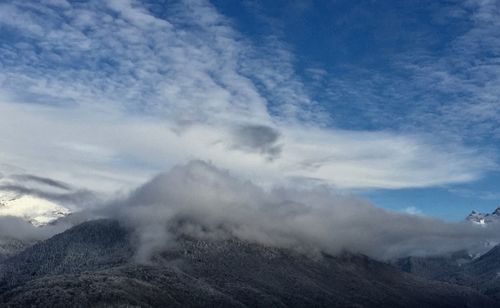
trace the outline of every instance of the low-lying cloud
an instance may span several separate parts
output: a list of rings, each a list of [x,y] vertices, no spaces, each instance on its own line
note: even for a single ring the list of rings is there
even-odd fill
[[[338,193],[327,187],[306,188],[283,187],[266,190],[250,182],[239,179],[209,163],[194,161],[182,166],[175,167],[168,172],[159,175],[135,190],[129,195],[109,203],[105,208],[105,215],[118,218],[133,229],[139,246],[137,256],[139,260],[146,260],[153,254],[175,244],[176,237],[182,234],[205,238],[222,238],[233,237],[261,244],[307,251],[322,251],[334,254],[344,251],[363,253],[376,258],[385,259],[409,255],[428,255],[445,253],[465,249],[476,251],[484,250],[484,242],[497,240],[499,228],[494,225],[484,228],[465,222],[451,223],[425,217],[387,211],[355,196]]]
[[[10,216],[0,216],[0,245],[5,241],[9,241],[13,239],[22,241],[27,243],[46,239],[54,235],[64,231],[69,225],[65,223],[44,226],[42,227],[36,227],[23,219],[18,217]]]

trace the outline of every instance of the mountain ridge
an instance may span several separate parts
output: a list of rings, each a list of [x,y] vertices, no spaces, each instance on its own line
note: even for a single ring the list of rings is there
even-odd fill
[[[496,305],[494,301],[472,289],[441,282],[433,282],[400,271],[390,265],[372,259],[363,255],[346,253],[336,256],[325,254],[315,258],[289,250],[261,245],[235,239],[213,240],[180,237],[175,244],[153,256],[149,264],[139,264],[134,261],[133,232],[115,220],[98,220],[83,223],[49,239],[36,244],[19,254],[0,263],[0,304],[10,307],[20,306],[51,307],[83,306],[120,307],[129,305],[145,307],[176,307],[184,306],[199,307],[209,305],[225,307],[250,307],[254,306],[299,307],[311,306],[324,307],[480,307]]]
[[[474,209],[465,219],[465,220],[476,224],[485,226],[486,225],[490,223],[498,222],[500,219],[500,206],[490,213],[484,213],[476,212]]]

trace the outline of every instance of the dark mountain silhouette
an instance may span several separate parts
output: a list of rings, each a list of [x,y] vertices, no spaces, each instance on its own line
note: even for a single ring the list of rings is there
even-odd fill
[[[0,262],[22,251],[33,244],[35,242],[31,241],[25,241],[17,239],[15,239],[7,237],[0,237]]]
[[[293,251],[265,246],[234,239],[216,240],[203,240],[184,236],[179,238],[176,245],[154,256],[148,265],[134,263],[131,233],[117,222],[109,220],[98,220],[84,223],[42,242],[36,244],[21,253],[2,262],[0,268],[0,306],[13,307],[178,307],[363,307],[493,307],[498,304],[490,298],[470,288],[427,279],[403,272],[388,264],[376,261],[362,255],[346,253],[334,257],[326,254],[309,256]]]
[[[410,257],[401,259],[394,262],[395,266],[406,272],[414,274],[427,279],[451,283],[471,287],[497,300],[500,300],[500,246],[497,245],[481,256],[477,258],[466,257],[466,253],[458,253],[451,256],[418,257]]]

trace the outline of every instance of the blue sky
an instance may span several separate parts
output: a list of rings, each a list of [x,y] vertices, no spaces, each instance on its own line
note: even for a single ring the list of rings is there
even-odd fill
[[[9,173],[13,169],[58,179],[103,192],[129,189],[159,172],[194,159],[209,161],[237,175],[265,186],[284,185],[327,185],[346,192],[360,194],[382,207],[459,221],[471,210],[492,211],[500,202],[499,144],[500,134],[500,3],[496,1],[265,1],[74,1],[52,0],[48,1],[1,1],[0,9],[0,172]]]

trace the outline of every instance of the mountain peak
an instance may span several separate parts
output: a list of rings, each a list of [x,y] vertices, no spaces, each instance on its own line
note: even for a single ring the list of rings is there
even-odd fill
[[[495,222],[499,220],[500,220],[500,206],[499,206],[491,213],[485,213],[477,212],[474,210],[466,217],[466,221],[469,221],[476,224],[482,225],[486,225],[489,223]]]
[[[477,213],[479,212],[472,211],[466,218],[467,221],[477,224],[481,225],[485,225],[486,223],[486,216],[490,214]]]
[[[500,216],[500,206],[496,208],[494,212],[492,212],[492,215],[496,216]]]

